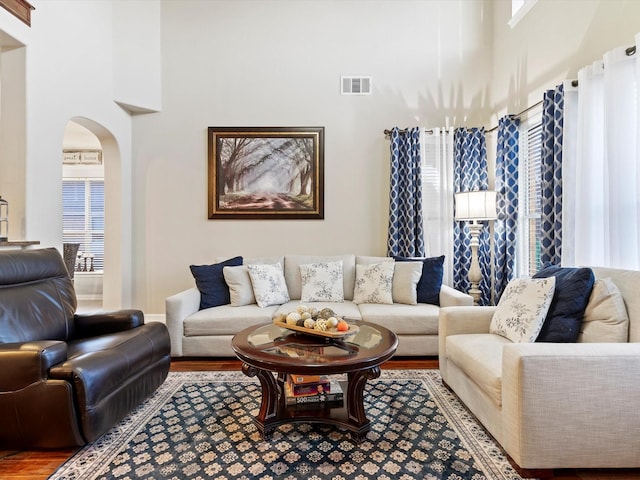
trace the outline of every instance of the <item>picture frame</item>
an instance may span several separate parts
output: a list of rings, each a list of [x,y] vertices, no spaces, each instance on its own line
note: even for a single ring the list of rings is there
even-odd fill
[[[208,219],[324,219],[324,127],[208,127]]]

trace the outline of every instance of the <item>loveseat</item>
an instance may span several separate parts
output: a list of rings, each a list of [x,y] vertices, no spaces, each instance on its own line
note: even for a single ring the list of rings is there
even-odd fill
[[[151,394],[166,378],[170,365],[170,340],[165,326],[160,322],[145,324],[143,313],[137,309],[85,315],[75,314],[76,302],[73,284],[61,255],[54,247],[34,250],[0,252],[0,446],[13,449],[27,447],[57,448],[80,445],[96,440]]]
[[[435,356],[438,352],[438,319],[441,306],[473,305],[472,297],[442,284],[442,257],[416,261],[386,257],[360,256],[346,254],[330,256],[288,255],[280,257],[244,259],[239,257],[209,266],[191,266],[196,278],[196,286],[166,298],[166,322],[171,338],[171,355],[175,357],[235,357],[231,344],[232,337],[243,329],[256,324],[271,322],[276,314],[293,312],[301,303],[318,309],[331,308],[338,315],[350,320],[364,320],[381,324],[394,331],[399,338],[398,356]],[[248,272],[252,265],[279,265],[283,273],[284,290],[260,307],[254,291],[255,281]],[[225,283],[216,285],[220,289],[229,288],[229,300],[221,305],[203,308],[203,286],[198,284],[198,267],[222,270]],[[376,270],[381,263],[390,263],[393,277],[380,297],[356,298],[364,290],[355,284],[359,280],[365,283],[363,272]],[[326,282],[318,282],[319,277],[325,277]],[[422,303],[417,300],[428,300],[433,303]],[[325,271],[323,267],[332,267],[332,271]]]
[[[640,297],[637,290],[640,283],[640,272],[605,268],[592,268],[596,280],[587,304],[577,343],[558,343],[538,342],[516,343],[490,331],[493,316],[498,307],[443,308],[440,313],[440,340],[439,363],[443,381],[451,388],[498,442],[521,469],[600,468],[638,468],[640,464],[640,343]]]

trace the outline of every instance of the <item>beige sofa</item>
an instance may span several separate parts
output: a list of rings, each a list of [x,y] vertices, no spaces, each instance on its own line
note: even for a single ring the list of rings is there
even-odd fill
[[[300,265],[331,261],[342,261],[344,302],[304,302],[307,306],[319,308],[330,307],[339,315],[349,319],[363,320],[381,324],[395,332],[399,338],[398,356],[436,356],[438,352],[438,320],[441,306],[472,305],[472,297],[445,285],[440,289],[439,306],[425,303],[411,304],[398,303],[388,304],[353,304],[356,264],[370,264],[383,261],[394,261],[387,257],[358,256],[351,254],[332,256],[288,255],[272,258],[245,259],[245,264],[282,263],[290,301],[284,304],[261,307],[254,303],[242,306],[226,305],[199,310],[201,292],[194,287],[166,298],[166,323],[170,333],[173,357],[233,357],[234,353],[231,347],[231,340],[236,333],[250,326],[271,321],[276,314],[292,312],[300,303],[302,287]],[[410,287],[396,283],[394,278],[394,298],[407,292],[396,292],[396,287],[405,289]]]
[[[589,343],[584,342],[565,344],[541,343],[513,343],[502,337],[488,333],[494,307],[442,308],[440,316],[440,337],[439,362],[443,380],[458,396],[502,446],[508,455],[523,469],[590,468],[640,468],[640,342],[640,297],[637,290],[640,283],[640,272],[600,268],[592,268],[597,279],[610,278],[620,291],[628,314],[628,343],[597,343],[605,332],[595,329]]]

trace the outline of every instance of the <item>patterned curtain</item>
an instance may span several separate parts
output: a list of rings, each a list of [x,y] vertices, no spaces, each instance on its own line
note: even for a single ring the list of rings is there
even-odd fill
[[[518,145],[519,135],[518,131],[519,119],[513,116],[507,116],[499,119],[498,132],[496,166],[495,189],[497,193],[497,211],[498,217],[494,224],[495,296],[495,303],[497,303],[508,283],[514,276],[514,271],[516,255],[518,196]]]
[[[424,241],[422,199],[422,184],[420,146],[420,130],[417,126],[402,133],[396,126],[391,133],[391,146],[390,203],[387,249],[387,256],[425,257]]]
[[[564,114],[564,89],[562,84],[544,93],[542,123],[541,176],[541,265],[551,263],[561,265],[562,223],[562,149]]]
[[[488,184],[486,145],[484,128],[459,128],[454,131],[454,193],[473,190],[487,190]],[[466,293],[470,288],[470,283],[468,279],[468,273],[471,263],[470,233],[467,222],[454,222],[454,251],[453,266],[454,288]],[[481,294],[480,305],[489,305],[491,301],[491,259],[488,222],[484,222],[485,226],[480,233],[478,255],[482,277],[479,287]]]

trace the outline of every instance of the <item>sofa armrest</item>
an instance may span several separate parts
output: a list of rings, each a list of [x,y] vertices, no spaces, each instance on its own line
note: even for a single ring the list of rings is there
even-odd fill
[[[183,291],[166,298],[165,303],[166,323],[171,339],[171,356],[182,356],[182,340],[184,333],[184,319],[199,310],[200,302],[200,292],[196,287]]]
[[[440,309],[439,316],[438,338],[439,346],[438,344],[439,367],[443,379],[446,383],[448,377],[447,366],[446,340],[448,336],[462,334],[489,333],[490,323],[496,308],[492,306],[457,306],[455,307],[444,307]]]
[[[48,376],[48,372],[51,367],[65,361],[67,357],[67,344],[62,341],[48,340],[50,341],[35,341],[29,342],[0,344],[0,392],[6,392],[20,390],[34,383],[46,380]]]
[[[473,306],[473,298],[469,295],[446,285],[442,285],[439,296],[440,307],[465,306]]]
[[[144,325],[144,315],[142,311],[134,309],[126,309],[122,310],[109,312],[102,312],[87,314],[75,314],[74,319],[75,331],[74,338],[85,338],[129,330]]]
[[[640,402],[640,344],[599,344],[595,343],[563,344],[544,343],[518,344],[504,345],[502,363],[503,445],[511,457],[523,468],[587,468],[628,465],[640,449],[640,438],[634,432],[640,431],[640,411],[637,407]],[[615,444],[615,448],[604,447]]]
[[[456,307],[444,307],[440,309],[439,318],[439,335],[443,337],[450,335],[474,333],[489,333],[489,327],[496,307],[492,306],[460,306]]]

